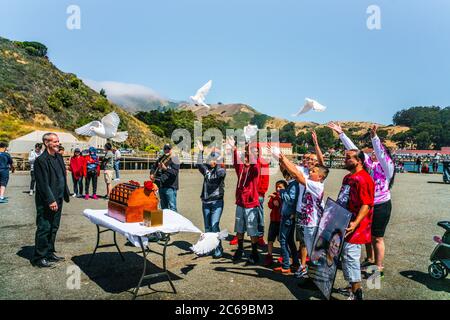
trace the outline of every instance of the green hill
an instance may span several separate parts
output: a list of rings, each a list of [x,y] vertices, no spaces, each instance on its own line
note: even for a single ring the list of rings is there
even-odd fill
[[[150,145],[162,145],[162,139],[153,134],[146,125],[87,86],[73,74],[62,72],[51,63],[46,55],[48,49],[43,45],[38,43],[22,42],[13,42],[0,37],[0,140],[10,140],[37,129],[45,129],[59,128],[73,133],[75,128],[83,125],[92,120],[98,120],[108,113],[113,111],[117,112],[121,119],[120,130],[128,130],[129,136],[127,144],[133,147],[144,148]]]

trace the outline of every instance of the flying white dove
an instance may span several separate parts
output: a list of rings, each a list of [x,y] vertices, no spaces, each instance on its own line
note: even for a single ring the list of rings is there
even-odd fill
[[[111,139],[112,141],[120,143],[126,141],[128,137],[128,132],[117,132],[120,123],[120,119],[118,115],[114,112],[113,112],[103,117],[101,121],[93,121],[75,130],[78,135],[89,136],[98,136],[107,139]]]
[[[308,112],[311,110],[313,110],[317,112],[322,112],[326,110],[326,107],[322,105],[316,101],[308,98],[305,98],[306,102],[302,109],[300,111],[293,115],[292,116],[296,117],[300,115]]]
[[[206,255],[214,250],[219,246],[220,240],[223,240],[227,238],[229,234],[227,230],[225,230],[218,233],[205,233],[201,234],[199,241],[194,245],[189,248],[195,253],[195,254],[199,256]]]
[[[210,90],[212,85],[212,80],[210,80],[202,87],[196,92],[195,96],[190,96],[190,99],[197,105],[206,106],[204,107],[210,108],[210,106],[205,103],[205,101],[206,97]]]
[[[246,141],[250,141],[251,137],[255,136],[258,132],[258,126],[256,125],[250,125],[250,124],[245,127],[244,128],[244,134]]]

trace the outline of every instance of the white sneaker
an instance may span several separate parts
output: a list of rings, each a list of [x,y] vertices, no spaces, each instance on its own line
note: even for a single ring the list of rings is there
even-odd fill
[[[113,180],[115,181],[119,181],[121,180],[117,178],[115,179]]]
[[[73,198],[77,198],[77,194],[74,193],[72,196]]]
[[[29,195],[32,196],[33,196],[34,192],[33,190],[30,190]]]

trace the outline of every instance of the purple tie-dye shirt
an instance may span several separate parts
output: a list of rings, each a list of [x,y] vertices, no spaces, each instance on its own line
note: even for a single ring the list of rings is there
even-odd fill
[[[385,203],[391,199],[391,194],[389,188],[389,183],[393,176],[395,168],[393,160],[389,157],[378,136],[375,136],[372,140],[372,144],[378,161],[374,162],[369,155],[365,154],[365,163],[375,183],[375,199],[374,203],[377,204]],[[344,145],[347,150],[358,149],[350,139],[343,133],[339,136]]]

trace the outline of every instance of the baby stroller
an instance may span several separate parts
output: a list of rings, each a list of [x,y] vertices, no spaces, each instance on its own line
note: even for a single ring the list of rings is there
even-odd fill
[[[444,161],[443,164],[443,180],[446,184],[450,183],[450,161]]]
[[[443,221],[438,223],[438,227],[439,226],[445,229],[445,235],[441,238],[437,236],[434,237],[434,241],[438,243],[431,256],[430,259],[432,263],[428,268],[429,275],[435,279],[443,279],[448,275],[448,271],[450,267],[450,221]]]

